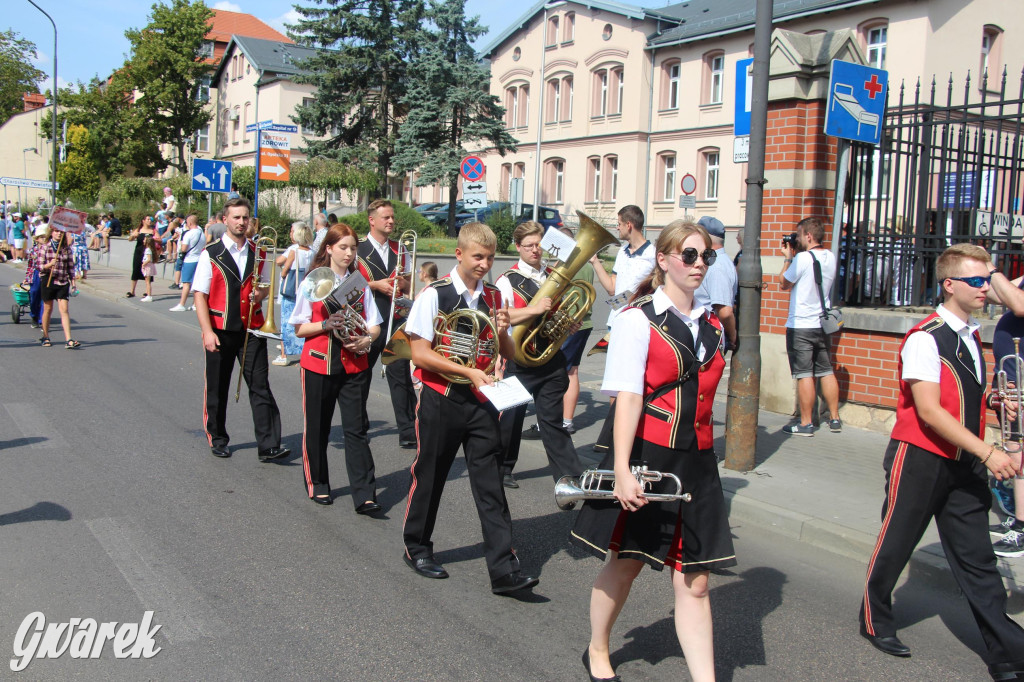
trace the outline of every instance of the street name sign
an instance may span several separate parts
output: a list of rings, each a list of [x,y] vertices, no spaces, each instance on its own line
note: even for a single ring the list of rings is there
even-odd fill
[[[225,193],[230,191],[232,178],[233,166],[232,162],[212,159],[194,158],[193,163],[191,189],[195,191],[201,191]]]
[[[0,186],[6,186],[27,188],[36,189],[50,189],[54,184],[50,181],[18,178],[6,177],[0,177]],[[58,181],[56,188],[59,189],[60,185]]]

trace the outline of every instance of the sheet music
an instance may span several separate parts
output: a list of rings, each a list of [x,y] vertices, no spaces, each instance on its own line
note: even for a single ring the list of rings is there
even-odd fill
[[[606,303],[614,310],[618,310],[627,304],[633,296],[633,291],[629,290],[626,290],[615,296],[606,300]]]
[[[526,404],[532,401],[532,395],[527,391],[518,378],[513,376],[480,388],[480,391],[500,412],[517,406]]]
[[[564,262],[568,261],[577,246],[576,241],[571,237],[562,233],[559,229],[552,227],[548,227],[545,233],[540,245],[543,250],[548,252],[551,257],[559,261]]]

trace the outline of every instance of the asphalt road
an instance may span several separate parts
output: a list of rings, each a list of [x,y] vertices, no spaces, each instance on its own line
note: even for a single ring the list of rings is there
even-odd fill
[[[443,499],[435,539],[437,556],[453,577],[430,582],[412,573],[402,562],[401,526],[412,452],[399,449],[383,381],[376,377],[370,407],[382,519],[354,515],[337,441],[331,455],[336,499],[332,507],[315,506],[305,496],[301,471],[301,409],[298,368],[270,368],[291,457],[280,464],[258,462],[246,400],[229,408],[228,427],[236,455],[224,461],[210,456],[202,430],[203,355],[193,314],[165,312],[177,296],[164,295],[150,306],[132,301],[110,302],[85,293],[72,301],[73,333],[84,346],[67,352],[55,324],[53,348],[38,347],[38,332],[5,316],[1,325],[0,420],[0,658],[12,657],[16,632],[26,615],[38,611],[55,624],[74,618],[137,623],[152,609],[161,652],[149,660],[116,660],[109,645],[100,660],[37,660],[19,674],[0,664],[0,679],[178,679],[585,680],[579,656],[588,639],[588,589],[600,565],[566,543],[574,514],[557,511],[551,499],[552,482],[537,443],[525,443],[518,476],[523,488],[509,493],[518,553],[526,570],[542,578],[533,594],[518,600],[490,595],[479,530],[461,458],[457,461]],[[985,679],[986,669],[974,652],[981,646],[965,603],[952,586],[932,576],[915,576],[895,592],[902,636],[915,656],[901,661],[878,653],[857,635],[856,613],[863,584],[863,565],[789,540],[756,526],[735,526],[739,567],[712,579],[719,680]],[[613,662],[625,680],[686,680],[686,668],[673,630],[671,589],[666,574],[644,571],[615,630]],[[22,273],[0,265],[0,284],[6,290]]]

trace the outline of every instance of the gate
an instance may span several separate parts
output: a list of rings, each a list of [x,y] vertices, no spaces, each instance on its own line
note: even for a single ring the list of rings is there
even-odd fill
[[[851,167],[845,193],[838,285],[839,298],[849,306],[899,306],[932,305],[940,299],[934,272],[936,258],[949,245],[970,241],[986,247],[995,256],[997,266],[1012,279],[1024,273],[1019,244],[1024,236],[1024,179],[1022,175],[1022,118],[1024,114],[1024,72],[1013,89],[1017,96],[1007,96],[1007,74],[1004,69],[998,88],[990,91],[986,73],[979,90],[968,75],[960,91],[951,78],[943,89],[933,77],[929,91],[923,91],[919,80],[911,93],[901,84],[896,105],[887,107],[880,146],[852,144]]]

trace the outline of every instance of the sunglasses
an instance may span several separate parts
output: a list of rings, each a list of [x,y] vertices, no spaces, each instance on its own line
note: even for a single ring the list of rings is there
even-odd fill
[[[991,282],[991,276],[973,276],[969,277],[948,277],[947,279],[964,282],[970,287],[978,289]]]
[[[684,249],[679,253],[671,253],[666,255],[678,257],[679,260],[686,265],[691,266],[694,264],[699,256],[707,266],[711,266],[717,259],[717,252],[712,249],[706,249],[700,253],[693,247]]]

